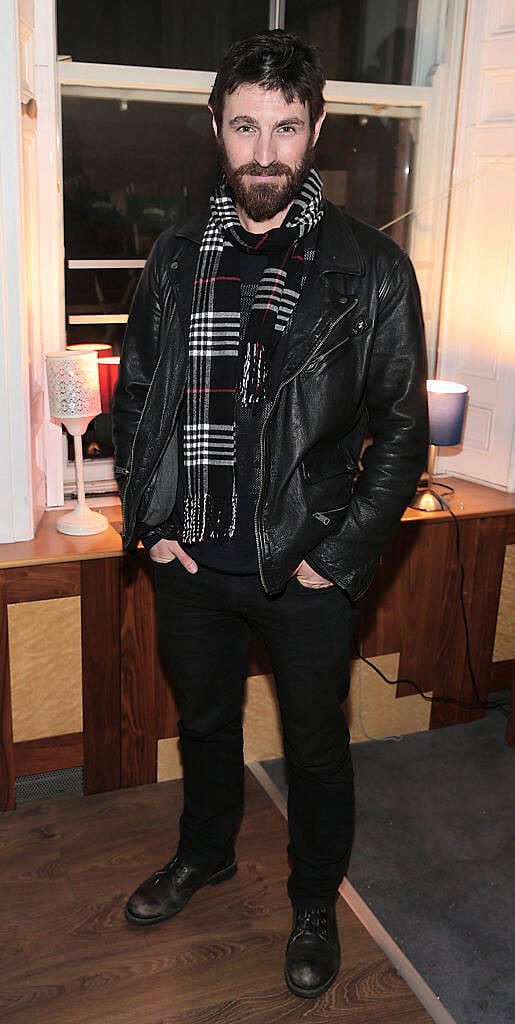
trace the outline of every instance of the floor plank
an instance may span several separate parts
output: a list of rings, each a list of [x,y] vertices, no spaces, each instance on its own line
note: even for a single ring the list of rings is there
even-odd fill
[[[283,979],[283,955],[290,924],[290,908],[285,891],[286,863],[286,827],[283,817],[249,772],[246,781],[246,815],[238,843],[239,873],[227,883],[200,891],[180,917],[154,928],[133,928],[122,918],[125,898],[146,874],[165,862],[174,849],[182,783],[171,782],[87,797],[66,797],[53,801],[24,805],[0,819],[0,865],[4,881],[0,978],[0,1019],[12,1024],[188,1024],[269,1024],[308,1021],[312,1024],[341,1021],[352,1024],[431,1024],[429,1016],[342,899],[338,905],[344,964],[334,988],[317,1000],[299,1000],[286,990]]]

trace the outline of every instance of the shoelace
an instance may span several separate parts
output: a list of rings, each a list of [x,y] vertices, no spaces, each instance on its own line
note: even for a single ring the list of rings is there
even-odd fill
[[[165,865],[162,869],[158,870],[154,875],[153,884],[156,885],[160,883],[161,879],[167,875],[171,869],[173,869],[179,860],[178,856],[176,854],[169,863]],[[184,871],[189,869],[184,864],[182,872],[177,872],[177,877],[179,878],[180,873],[184,874]]]
[[[295,936],[299,935],[305,931],[314,931],[325,939],[328,939],[327,907],[317,908],[297,908],[295,916]]]

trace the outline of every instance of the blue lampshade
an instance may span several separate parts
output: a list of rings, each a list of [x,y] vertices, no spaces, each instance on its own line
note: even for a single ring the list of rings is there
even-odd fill
[[[467,403],[468,389],[465,385],[454,382],[438,380],[427,380],[429,419],[430,443],[438,447],[458,445],[461,441]]]

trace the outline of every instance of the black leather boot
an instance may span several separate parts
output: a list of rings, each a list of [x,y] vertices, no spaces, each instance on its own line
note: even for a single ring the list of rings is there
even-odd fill
[[[334,904],[323,907],[309,907],[293,908],[293,926],[286,951],[285,974],[286,982],[291,992],[300,997],[315,998],[327,990],[335,980],[340,966],[340,950]]]
[[[125,908],[126,919],[132,924],[141,925],[151,925],[167,920],[181,911],[194,893],[203,886],[218,884],[230,878],[236,873],[237,865],[234,859],[213,869],[209,868],[198,868],[184,862],[179,856],[175,856],[166,866],[149,877],[138,887],[129,899]]]

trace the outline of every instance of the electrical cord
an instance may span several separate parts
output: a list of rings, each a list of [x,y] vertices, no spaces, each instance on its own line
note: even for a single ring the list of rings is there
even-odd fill
[[[453,697],[427,695],[414,680],[408,678],[390,679],[371,661],[362,654],[354,632],[353,641],[358,658],[372,669],[389,685],[395,685],[402,683],[411,685],[423,699],[430,703],[443,703],[450,704],[470,710],[476,710],[481,707],[487,710],[496,710],[508,718],[508,705],[501,701],[495,701],[483,700],[480,695],[475,674],[472,663],[470,645],[470,635],[465,603],[464,589],[465,581],[465,570],[461,556],[459,526],[459,520],[449,506],[448,502],[442,499],[455,524],[456,532],[456,556],[460,571],[460,602],[465,632],[466,662],[476,699],[476,703],[472,704]],[[439,485],[451,490],[447,485]]]

